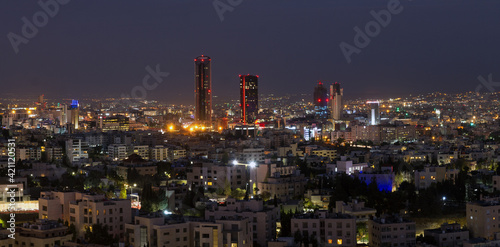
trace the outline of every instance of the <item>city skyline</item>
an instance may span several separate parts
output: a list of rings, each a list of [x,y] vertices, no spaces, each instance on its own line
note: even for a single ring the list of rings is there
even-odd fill
[[[499,1],[374,0],[274,0],[217,0],[121,1],[22,0],[4,2],[0,16],[0,98],[0,244],[4,246],[209,247],[378,247],[382,246],[445,247],[500,246],[500,62]]]

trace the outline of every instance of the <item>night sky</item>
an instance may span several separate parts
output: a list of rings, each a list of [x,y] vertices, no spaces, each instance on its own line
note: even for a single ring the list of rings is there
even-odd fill
[[[258,74],[261,93],[311,93],[318,79],[328,83],[337,81],[341,83],[346,97],[374,98],[424,93],[436,91],[447,92],[473,91],[479,83],[477,76],[492,74],[494,81],[500,81],[500,0],[401,0],[402,12],[392,16],[390,23],[379,32],[359,54],[353,54],[351,64],[347,62],[339,47],[341,41],[353,45],[354,27],[364,28],[367,23],[373,20],[370,11],[386,10],[388,0],[244,0],[231,11],[224,13],[224,21],[220,20],[211,0],[189,0],[135,1],[130,0],[98,1],[71,1],[59,9],[27,44],[20,44],[16,55],[7,36],[10,32],[21,35],[23,15],[31,21],[34,14],[42,10],[36,1],[3,1],[0,10],[0,86],[0,97],[44,94],[49,98],[72,98],[117,96],[130,93],[133,87],[140,85],[147,72],[144,67],[160,65],[161,70],[170,73],[156,89],[147,92],[147,98],[165,100],[171,103],[194,103],[193,59],[202,54],[212,56],[213,95],[236,99],[239,91],[239,74]]]

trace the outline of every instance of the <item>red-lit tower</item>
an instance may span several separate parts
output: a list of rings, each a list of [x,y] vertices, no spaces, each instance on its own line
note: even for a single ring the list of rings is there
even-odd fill
[[[258,76],[254,75],[240,75],[240,94],[241,116],[241,121],[244,123],[254,123],[257,118],[258,114]]]

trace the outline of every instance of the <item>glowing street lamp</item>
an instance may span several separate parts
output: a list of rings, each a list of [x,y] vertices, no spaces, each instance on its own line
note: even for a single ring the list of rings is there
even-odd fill
[[[237,160],[233,160],[233,165],[237,165],[238,163],[238,161]]]
[[[252,161],[252,162],[249,163],[250,168],[255,168],[256,167],[256,163]]]

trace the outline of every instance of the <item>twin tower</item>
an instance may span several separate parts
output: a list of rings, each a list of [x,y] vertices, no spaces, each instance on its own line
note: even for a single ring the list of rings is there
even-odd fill
[[[336,82],[330,85],[330,90],[328,91],[324,86],[322,82],[319,82],[314,90],[315,117],[317,118],[324,119],[328,118],[329,113],[328,108],[330,108],[330,119],[336,121],[340,121],[342,117],[343,105],[342,99],[343,97],[343,90],[340,86],[340,84]]]
[[[210,126],[212,121],[212,95],[211,58],[203,55],[194,59],[195,67],[195,121]],[[241,117],[241,122],[246,123],[254,123],[257,118],[258,112],[258,75],[251,75],[239,75],[240,79],[240,95]]]

